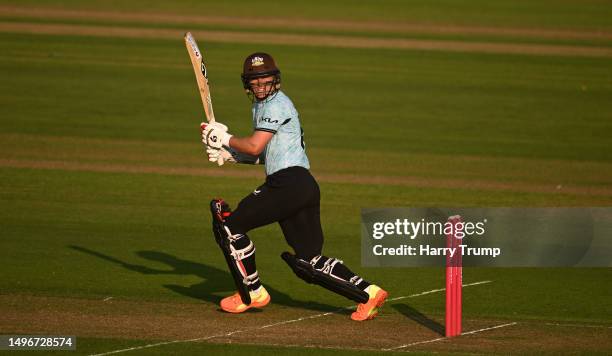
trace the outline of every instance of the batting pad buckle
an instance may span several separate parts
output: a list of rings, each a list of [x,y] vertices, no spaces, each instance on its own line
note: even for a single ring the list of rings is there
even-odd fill
[[[243,283],[246,285],[250,285],[254,284],[259,281],[259,278],[257,270],[256,272],[252,274],[245,277],[244,276]]]
[[[329,258],[320,270],[313,267],[322,256],[318,256],[309,262],[296,257],[288,252],[282,252],[281,257],[292,269],[297,276],[310,284],[316,284],[345,297],[359,303],[366,303],[369,299],[369,294],[356,286],[353,281],[347,281],[332,274],[333,268],[337,263],[342,263],[342,261],[333,258]]]
[[[244,248],[240,249],[236,249],[233,245],[232,247],[231,242],[229,246],[230,248],[230,254],[236,261],[240,261],[248,257],[249,257],[255,253],[255,247],[254,245],[251,241],[248,246]],[[229,236],[229,240],[231,241],[237,241],[238,240],[242,237],[244,237],[244,235],[233,235],[233,236]],[[234,237],[234,239],[232,240],[232,237]]]

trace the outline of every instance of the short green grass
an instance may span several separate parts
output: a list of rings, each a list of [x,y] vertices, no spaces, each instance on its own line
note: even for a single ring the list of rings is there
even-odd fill
[[[141,0],[124,1],[116,0],[103,1],[99,0],[84,2],[76,0],[56,0],[52,1],[30,0],[3,0],[2,4],[14,4],[25,6],[104,10],[109,11],[125,11],[179,14],[183,15],[256,17],[289,19],[296,18],[361,21],[390,21],[435,24],[479,25],[486,26],[511,26],[532,28],[575,29],[595,30],[612,28],[612,8],[607,0],[570,1],[541,0],[535,1],[524,0],[491,2],[484,0],[475,0],[468,3],[451,0],[414,0],[410,1],[394,0],[379,1],[374,4],[364,1],[337,0],[333,1],[317,0],[289,3],[277,0],[267,2],[265,7],[254,9],[252,2],[247,0],[215,1],[180,0],[170,3],[160,0],[149,1]]]

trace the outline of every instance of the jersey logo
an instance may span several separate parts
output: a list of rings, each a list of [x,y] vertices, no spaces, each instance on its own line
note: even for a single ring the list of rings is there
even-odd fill
[[[253,191],[253,193],[255,196],[259,195],[260,192],[261,194],[261,190],[257,189]]]
[[[263,122],[267,122],[273,124],[279,123],[278,122],[278,120],[273,120],[270,118],[262,118],[261,121]]]

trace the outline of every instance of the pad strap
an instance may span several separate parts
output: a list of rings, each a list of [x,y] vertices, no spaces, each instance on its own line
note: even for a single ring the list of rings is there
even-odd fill
[[[338,259],[324,257],[328,260],[324,261],[321,267],[315,267],[324,256],[317,256],[308,262],[297,257],[285,251],[281,256],[285,262],[289,265],[297,276],[309,283],[317,284],[329,290],[360,303],[366,303],[369,299],[369,295],[363,290],[357,287],[356,282],[362,279],[351,278],[350,282],[340,277],[333,274],[333,268],[339,263],[343,262]]]

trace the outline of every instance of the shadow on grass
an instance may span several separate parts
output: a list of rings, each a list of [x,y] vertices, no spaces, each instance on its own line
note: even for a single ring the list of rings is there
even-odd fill
[[[407,304],[395,304],[391,306],[405,316],[440,335],[445,336],[445,330],[443,325],[432,319],[423,314],[409,305]]]
[[[146,260],[163,263],[170,267],[169,269],[156,269],[141,265],[125,262],[117,258],[80,246],[70,245],[69,248],[80,252],[118,265],[128,270],[147,275],[194,275],[204,280],[188,287],[171,284],[163,284],[164,287],[178,294],[200,300],[204,300],[217,305],[222,297],[211,294],[217,292],[228,291],[233,293],[234,287],[230,273],[212,266],[179,258],[163,252],[153,251],[136,251],[136,255]],[[296,300],[284,293],[266,285],[266,288],[271,295],[274,303],[296,308],[319,311],[336,311],[337,307],[310,301],[304,301]]]

